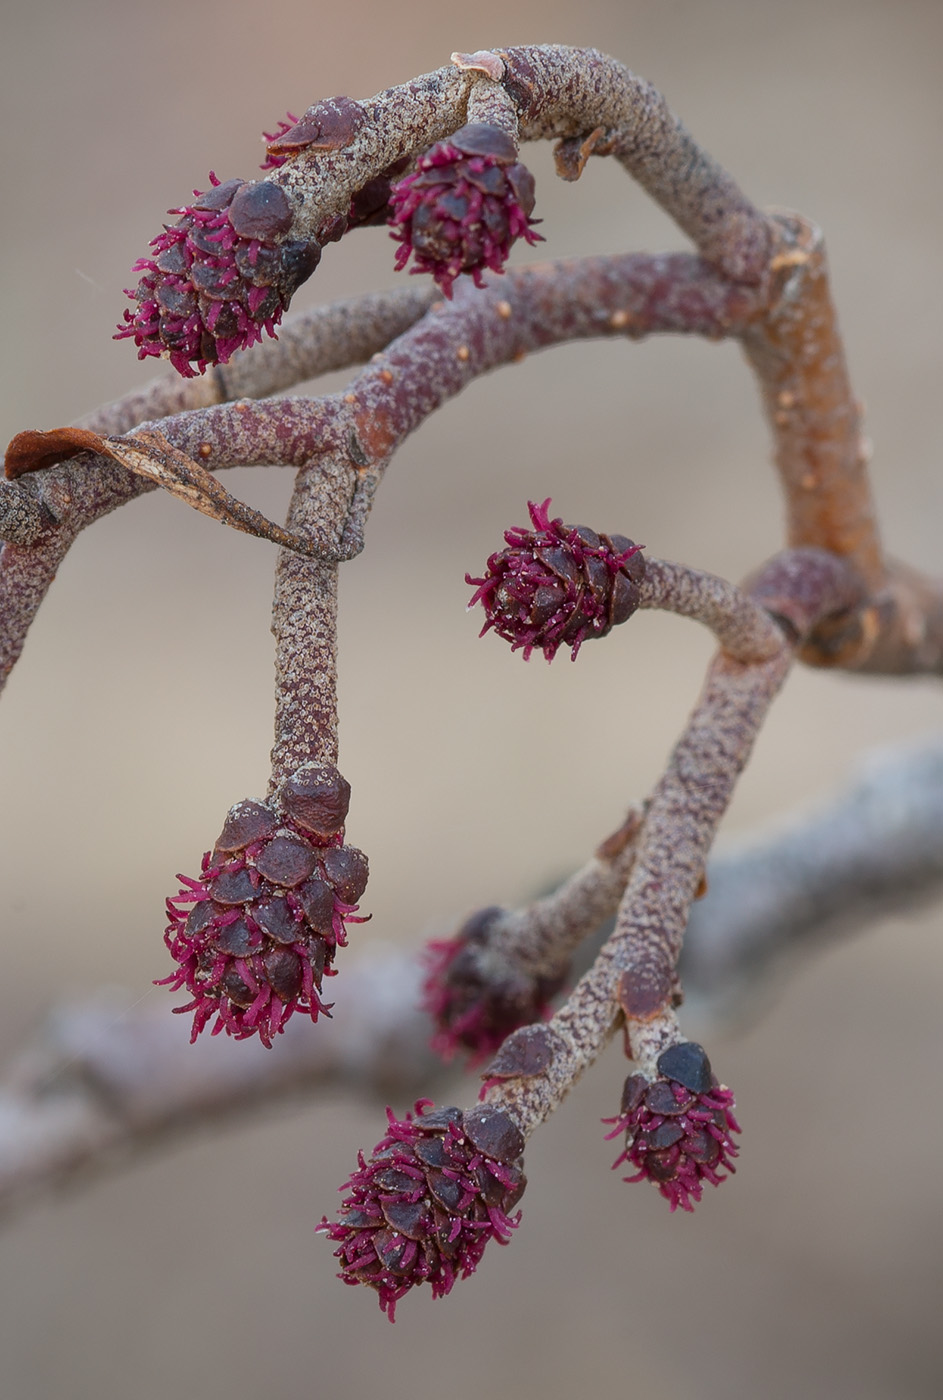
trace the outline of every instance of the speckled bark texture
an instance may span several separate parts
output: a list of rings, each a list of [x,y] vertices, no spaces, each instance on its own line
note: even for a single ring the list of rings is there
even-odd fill
[[[276,641],[276,715],[270,793],[293,772],[309,762],[336,765],[338,754],[336,688],[337,672],[337,563],[315,561],[285,549],[280,551],[276,574],[273,629]],[[343,457],[323,461],[299,472],[288,516],[289,528],[317,540],[327,557],[338,546],[355,488],[356,474]]]
[[[693,579],[675,590],[689,601],[699,590],[709,596],[712,610],[725,593],[728,613],[740,629],[752,613],[754,630],[765,638],[766,658],[743,662],[722,649],[712,662],[701,696],[650,799],[634,847],[634,858],[614,930],[592,967],[544,1029],[553,1036],[554,1052],[543,1072],[491,1082],[486,1071],[486,1101],[507,1110],[526,1136],[545,1120],[622,1024],[626,1024],[632,1054],[648,1072],[663,1049],[682,1038],[674,1010],[681,997],[677,966],[690,909],[703,880],[708,852],[766,713],[788,673],[799,639],[821,619],[850,604],[858,594],[853,574],[837,561],[819,570],[817,588],[808,587],[795,611],[791,637],[776,627],[756,604],[719,580]],[[775,560],[754,580],[755,591],[777,596],[790,569],[787,555]],[[673,572],[665,568],[666,595]]]

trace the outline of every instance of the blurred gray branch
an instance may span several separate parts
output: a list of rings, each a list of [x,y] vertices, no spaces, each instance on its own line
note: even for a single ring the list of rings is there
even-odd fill
[[[10,1063],[0,1083],[0,1209],[6,1210],[73,1181],[87,1179],[177,1135],[296,1096],[301,1098],[326,1087],[404,1099],[431,1086],[444,1072],[428,1048],[430,1025],[417,1006],[422,973],[417,957],[375,944],[337,978],[336,1017],[313,1028],[299,1016],[270,1051],[253,1040],[235,1046],[220,1036],[189,1045],[184,1027],[156,996],[126,1011],[127,995],[114,991],[54,1009],[30,1046]],[[709,892],[692,911],[682,966],[687,995],[697,1011],[714,1022],[744,1013],[758,981],[841,933],[857,932],[885,914],[905,912],[943,892],[943,736],[868,756],[850,783],[817,808],[805,810],[718,855],[709,865]]]

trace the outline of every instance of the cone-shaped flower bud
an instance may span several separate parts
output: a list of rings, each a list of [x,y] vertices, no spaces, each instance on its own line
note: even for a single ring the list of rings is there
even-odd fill
[[[554,977],[532,977],[509,962],[507,958],[489,948],[489,930],[506,912],[495,907],[480,910],[469,918],[453,939],[430,941],[423,956],[428,970],[423,987],[423,1005],[437,1028],[430,1045],[446,1061],[460,1051],[469,1051],[472,1066],[492,1057],[512,1031],[548,1016],[551,1000],[565,983],[566,972]]]
[[[369,873],[365,855],[344,843],[343,829],[350,788],[335,768],[311,767],[284,784],[275,802],[238,802],[230,811],[213,853],[205,855],[200,879],[179,876],[184,888],[166,903],[170,920],[164,939],[178,968],[160,984],[186,988],[193,1000],[175,1011],[194,1014],[191,1041],[216,1017],[212,1030],[243,1039],[256,1034],[267,1047],[297,1009],[307,1012],[313,1021],[330,1010],[319,998],[323,977],[333,975],[336,949],[346,945],[346,923],[364,921],[355,916]]]
[[[657,1060],[658,1076],[652,1080],[639,1072],[626,1078],[619,1117],[605,1121],[616,1124],[606,1140],[625,1134],[625,1148],[614,1164],[614,1169],[627,1162],[637,1169],[635,1174],[624,1179],[631,1182],[647,1179],[655,1183],[674,1211],[679,1207],[690,1212],[701,1197],[705,1181],[718,1186],[735,1168],[730,1160],[739,1154],[732,1135],[741,1131],[733,1112],[735,1106],[733,1093],[712,1074],[710,1063],[702,1047],[693,1042],[683,1042],[667,1049]]]
[[[169,212],[182,216],[150,242],[154,256],[137,261],[132,270],[142,274],[137,288],[126,292],[137,304],[136,310],[126,309],[115,338],[133,337],[140,357],[161,356],[169,359],[179,374],[190,378],[211,364],[226,363],[235,351],[260,342],[263,331],[274,337],[276,327],[296,290],[315,270],[322,252],[316,240],[290,237],[295,214],[283,187],[269,180],[246,183],[238,179],[220,183],[211,172],[211,189],[195,193],[194,203]]]
[[[525,661],[536,647],[551,661],[562,644],[570,647],[574,661],[584,640],[603,636],[634,613],[640,601],[639,584],[646,569],[641,547],[623,536],[599,534],[583,526],[566,526],[560,518],[549,519],[550,498],[539,504],[527,502],[533,529],[517,527],[505,532],[506,548],[490,556],[484,577],[466,576],[466,582],[476,587],[468,608],[481,601],[487,617],[480,635],[493,628],[499,636],[510,642],[513,650],[523,649]]]
[[[522,236],[530,245],[542,240],[533,230],[534,180],[527,168],[518,162],[514,143],[499,128],[473,123],[464,127],[420,157],[415,172],[394,184],[390,201],[392,236],[401,243],[395,260],[398,271],[413,257],[412,273],[430,272],[446,296],[451,298],[453,281],[462,273],[471,273],[477,286],[481,286],[484,269],[502,272],[513,243]]]
[[[434,1110],[429,1100],[420,1100],[401,1121],[387,1108],[388,1130],[368,1160],[358,1154],[359,1167],[340,1190],[348,1192],[337,1221],[323,1219],[318,1229],[339,1246],[334,1255],[342,1262],[339,1276],[346,1284],[365,1284],[378,1292],[380,1307],[393,1322],[397,1301],[415,1286],[428,1282],[436,1299],[449,1293],[456,1280],[473,1274],[490,1239],[506,1245],[521,1215],[510,1216],[525,1189],[522,1156],[525,1138],[508,1115],[485,1104],[463,1111],[452,1106]]]

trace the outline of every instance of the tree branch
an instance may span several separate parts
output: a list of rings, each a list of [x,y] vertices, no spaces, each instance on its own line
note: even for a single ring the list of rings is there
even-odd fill
[[[69,1184],[81,1184],[180,1138],[251,1112],[329,1088],[405,1100],[433,1083],[442,1066],[427,1047],[432,1027],[417,1008],[422,969],[415,956],[371,946],[337,979],[334,1021],[292,1021],[269,1052],[253,1040],[239,1043],[204,1037],[193,1046],[156,997],[126,1010],[127,1001],[114,992],[57,1007],[0,1079],[0,1212],[8,1212]],[[866,759],[853,780],[815,810],[800,812],[712,858],[708,868],[708,895],[693,907],[681,964],[689,1001],[712,1022],[744,1015],[744,991],[818,950],[834,937],[863,932],[877,919],[907,912],[943,894],[943,738],[882,751]]]

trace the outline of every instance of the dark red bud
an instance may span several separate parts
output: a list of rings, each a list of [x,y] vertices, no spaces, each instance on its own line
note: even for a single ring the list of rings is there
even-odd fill
[[[216,849],[223,852],[236,852],[258,841],[273,835],[278,826],[275,814],[269,808],[258,802],[247,800],[235,804],[230,810],[216,844]]]
[[[232,966],[225,974],[223,978],[223,989],[225,993],[233,1003],[241,1007],[248,1008],[256,997]]]
[[[156,299],[161,308],[172,315],[185,318],[192,314],[197,308],[197,302],[195,297],[184,284],[174,284],[163,280],[158,286],[156,292]]]
[[[299,899],[307,922],[316,933],[329,937],[333,932],[334,892],[332,888],[321,880],[315,877],[304,884],[298,893]]]
[[[242,957],[249,953],[253,944],[252,935],[244,919],[240,918],[226,925],[217,932],[213,940],[217,948],[221,951],[235,957]]]
[[[342,829],[347,815],[350,797],[350,786],[333,766],[324,765],[310,768],[297,773],[283,784],[279,794],[280,805],[288,817],[305,830],[321,836],[333,835]]]
[[[427,1209],[421,1202],[413,1203],[398,1201],[380,1201],[384,1217],[391,1228],[398,1233],[412,1239],[421,1239],[426,1234],[424,1223]]]
[[[653,1150],[663,1150],[671,1147],[684,1137],[684,1129],[677,1123],[666,1121],[646,1134],[647,1141]]]
[[[482,1076],[483,1079],[497,1078],[532,1077],[542,1073],[546,1070],[561,1047],[559,1039],[552,1031],[541,1025],[523,1026],[507,1037],[491,1064]]]
[[[346,904],[357,904],[366,887],[369,867],[367,857],[357,848],[350,846],[326,849],[322,858],[326,876],[339,898]]]
[[[452,1122],[461,1125],[463,1115],[461,1109],[453,1106],[443,1106],[436,1109],[422,1112],[414,1119],[414,1126],[423,1131],[431,1131],[438,1132],[445,1131]]]
[[[608,616],[610,626],[619,625],[630,618],[638,608],[641,596],[637,585],[620,571],[614,578]]]
[[[308,844],[298,839],[286,836],[280,836],[273,839],[265,848],[257,859],[256,868],[263,877],[282,887],[291,888],[302,883],[312,874],[316,863],[316,856]]]
[[[156,265],[160,272],[167,274],[183,275],[187,272],[190,264],[186,251],[186,242],[182,240],[175,243],[159,254],[156,260]]]
[[[675,1175],[680,1157],[680,1153],[678,1147],[673,1147],[660,1151],[651,1151],[645,1154],[645,1171],[655,1182],[666,1182],[672,1180]]]
[[[501,129],[487,124],[479,123],[471,123],[462,127],[447,139],[449,144],[468,155],[487,156],[506,163],[515,162],[517,154],[516,148],[510,137]]]
[[[644,1076],[640,1074],[633,1074],[626,1079],[623,1087],[621,1103],[621,1115],[626,1116],[633,1114],[640,1104],[651,1082]]]
[[[240,179],[231,179],[199,195],[193,202],[192,208],[207,211],[219,210],[229,206],[238,190],[246,183]]]
[[[658,1080],[645,1092],[645,1104],[653,1113],[665,1116],[681,1116],[693,1103],[695,1098],[691,1095],[683,1095],[679,1103],[670,1084],[663,1080]]]
[[[695,1094],[709,1093],[712,1086],[710,1062],[702,1046],[694,1042],[682,1042],[671,1047],[663,1052],[657,1061],[657,1067],[660,1074],[667,1078],[675,1080]]]
[[[238,235],[249,240],[257,239],[263,242],[273,242],[290,228],[293,218],[291,204],[284,190],[278,185],[270,181],[256,181],[242,186],[236,194],[229,208],[230,223]]]
[[[488,1105],[482,1105],[464,1112],[463,1125],[466,1135],[475,1147],[485,1155],[497,1161],[512,1163],[522,1154],[526,1141],[519,1128],[507,1114]]]
[[[249,902],[254,898],[255,890],[248,868],[244,868],[235,871],[224,869],[208,886],[211,897],[215,902],[224,905],[235,905]]]
[[[280,252],[279,286],[286,298],[291,296],[312,274],[319,264],[321,256],[321,247],[315,239],[299,240],[288,241],[281,245]]]
[[[442,1138],[437,1136],[432,1136],[419,1140],[415,1145],[414,1150],[418,1158],[427,1165],[436,1168],[441,1168],[448,1165],[448,1159]]]
[[[302,986],[302,972],[300,960],[296,954],[286,949],[278,949],[266,953],[263,958],[263,963],[267,980],[280,999],[287,1002],[298,996]]]
[[[277,896],[259,902],[252,908],[252,916],[267,935],[278,943],[293,944],[299,937],[302,930],[286,900]]]
[[[201,900],[192,907],[188,915],[184,926],[186,935],[191,938],[202,931],[219,911],[210,900]]]
[[[347,215],[338,213],[330,216],[317,232],[318,241],[322,245],[339,240],[346,233],[348,226],[348,220]]]

